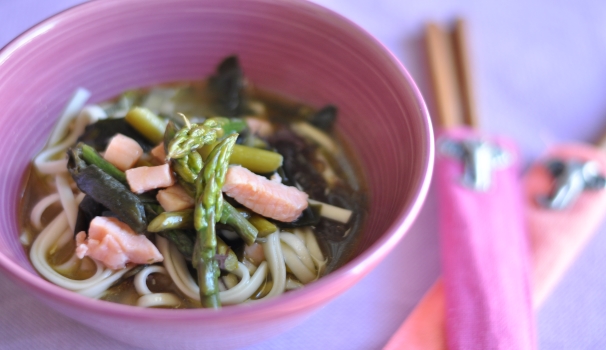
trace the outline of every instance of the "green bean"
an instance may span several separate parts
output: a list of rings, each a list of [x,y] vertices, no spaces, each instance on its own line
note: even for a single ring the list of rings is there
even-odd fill
[[[239,164],[253,172],[258,173],[269,173],[273,172],[282,165],[283,159],[282,155],[278,153],[257,148],[254,148],[241,145],[235,145],[233,153],[230,159],[230,164]]]
[[[141,107],[134,107],[125,115],[125,120],[141,134],[154,144],[158,144],[163,141],[166,125],[162,119],[149,110]]]

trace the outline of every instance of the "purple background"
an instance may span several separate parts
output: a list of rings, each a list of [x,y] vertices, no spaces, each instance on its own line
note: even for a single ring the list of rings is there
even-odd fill
[[[417,82],[431,107],[431,97],[428,93],[428,75],[421,43],[423,22],[430,19],[445,22],[460,14],[468,19],[476,88],[482,127],[488,131],[508,135],[518,142],[528,164],[550,144],[566,141],[595,141],[606,129],[606,3],[598,0],[569,2],[540,0],[532,2],[521,0],[490,2],[466,0],[455,1],[439,0],[416,1],[382,0],[320,0],[315,1],[346,16],[373,34],[399,57]],[[435,192],[431,190],[427,202],[416,223],[404,239],[378,268],[360,283],[295,329],[248,349],[377,349],[384,345],[439,274]],[[606,264],[606,224],[596,235],[537,315],[539,345],[541,349],[606,349],[606,274],[602,273]],[[58,314],[25,293],[0,274],[0,349],[52,348],[61,349],[101,348],[124,349],[128,347]],[[82,1],[78,0],[0,0],[0,47],[31,26],[47,17]]]

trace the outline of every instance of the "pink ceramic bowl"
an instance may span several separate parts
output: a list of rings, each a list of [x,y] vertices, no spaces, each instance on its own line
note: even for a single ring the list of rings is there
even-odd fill
[[[421,95],[409,75],[393,55],[372,37],[354,24],[333,12],[306,1],[234,0],[99,0],[78,6],[42,22],[16,39],[0,51],[0,173],[0,268],[18,284],[63,314],[124,342],[149,348],[169,348],[191,345],[216,349],[237,347],[260,341],[295,326],[316,310],[348,289],[374,268],[402,238],[417,215],[427,192],[433,164],[433,140],[429,117]],[[246,75],[258,86],[295,97],[316,106],[331,102],[340,108],[339,131],[349,140],[360,159],[369,185],[370,212],[354,259],[340,269],[302,289],[268,301],[224,308],[220,311],[145,309],[92,300],[60,288],[39,277],[29,262],[19,241],[18,206],[23,177],[31,158],[41,149],[64,104],[78,86],[91,90],[93,101],[105,100],[128,88],[169,81],[198,79],[207,76],[221,58],[234,53],[240,56]]]

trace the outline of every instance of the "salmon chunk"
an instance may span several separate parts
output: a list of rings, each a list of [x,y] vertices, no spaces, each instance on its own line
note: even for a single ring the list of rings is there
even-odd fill
[[[195,202],[193,198],[178,184],[169,187],[163,190],[158,191],[156,198],[164,210],[168,212],[175,211],[179,211],[193,207]]]
[[[261,137],[268,137],[274,133],[274,129],[271,123],[267,120],[254,117],[246,117],[245,120],[248,127],[252,134],[257,135]]]
[[[103,158],[122,171],[129,169],[139,160],[143,153],[143,150],[139,144],[133,139],[118,133],[110,141],[106,149]]]
[[[268,180],[264,177],[254,174],[249,170],[240,166],[232,166],[227,170],[225,182],[222,189],[225,194],[233,198],[241,204],[255,212],[266,217],[285,222],[289,222],[293,221],[299,217],[304,209],[308,206],[308,195],[294,187],[284,185],[284,184]]]
[[[164,143],[162,142],[151,150],[150,153],[157,162],[161,164],[166,163],[166,155],[164,147]]]
[[[107,267],[111,269],[116,270],[124,268],[127,263],[146,264],[163,261],[163,257],[153,243],[146,238],[146,236],[137,234],[126,224],[115,218],[98,216],[91,221],[87,239],[84,230],[76,235],[76,254],[81,259],[88,256],[102,263]]]
[[[163,164],[163,165],[148,167],[146,166],[130,169],[125,172],[128,183],[132,192],[140,194],[147,191],[159,188],[165,188],[175,184],[175,179],[170,168],[169,164]]]

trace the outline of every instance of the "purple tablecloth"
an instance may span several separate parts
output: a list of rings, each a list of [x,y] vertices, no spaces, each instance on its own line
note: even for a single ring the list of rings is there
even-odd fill
[[[565,3],[542,0],[532,2],[517,0],[494,2],[466,0],[457,1],[339,0],[317,0],[322,4],[346,16],[373,34],[399,57],[415,79],[431,105],[428,89],[428,75],[421,43],[422,25],[428,19],[447,21],[460,14],[469,20],[472,54],[482,128],[486,131],[508,135],[518,143],[527,163],[543,152],[546,145],[564,141],[595,141],[606,129],[606,2],[598,0]],[[439,265],[435,191],[431,191],[426,204],[414,227],[383,263],[360,283],[295,329],[248,349],[377,349],[384,345],[439,274]],[[606,265],[606,225],[604,225],[537,315],[539,348],[544,349],[606,349],[606,274],[602,273]],[[0,349],[81,349],[130,348],[58,314],[28,295],[0,274]],[[78,0],[0,0],[0,46],[4,45],[20,33],[41,20],[82,1]]]

